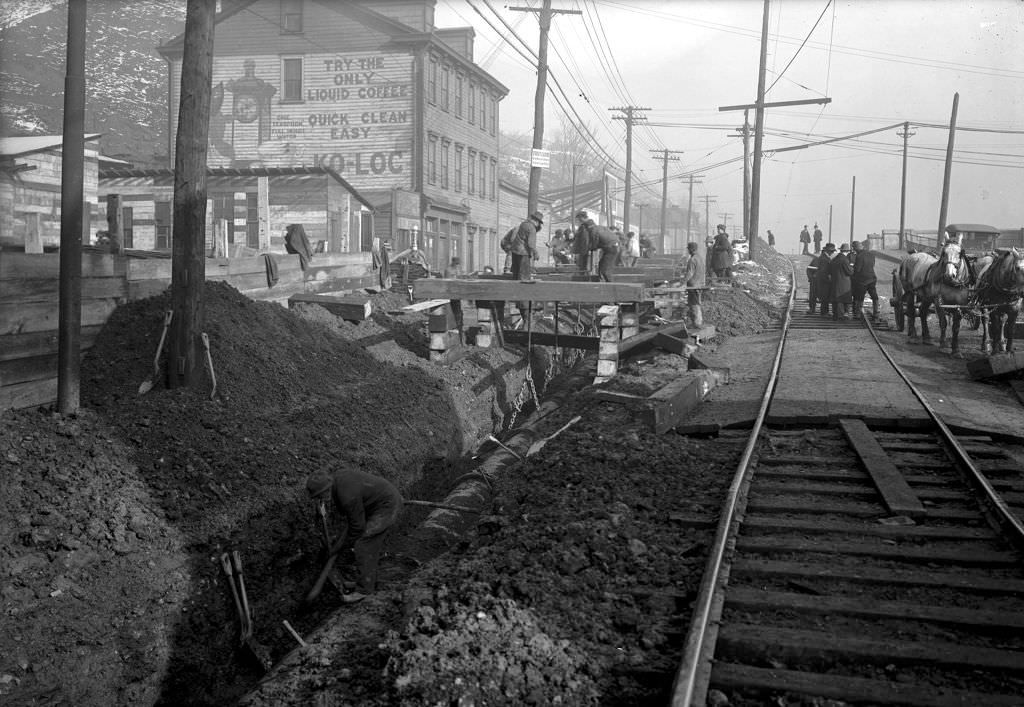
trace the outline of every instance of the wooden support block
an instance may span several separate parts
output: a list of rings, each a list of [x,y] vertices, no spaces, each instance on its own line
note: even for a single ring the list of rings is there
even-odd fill
[[[461,341],[457,330],[442,332],[430,332],[430,343],[429,347],[431,351],[445,351]]]
[[[693,342],[700,346],[702,340],[706,340],[715,336],[716,332],[714,325],[705,325],[705,326],[692,330],[688,330],[688,335],[695,341]]]
[[[648,423],[656,433],[664,433],[682,423],[690,410],[699,405],[715,385],[714,377],[705,371],[690,371],[663,387],[648,398],[649,410],[645,416]]]
[[[701,351],[697,351],[690,356],[688,364],[688,368],[692,370],[700,369],[709,371],[715,376],[718,385],[724,385],[729,383],[730,375],[730,368],[721,359],[710,353]]]
[[[647,398],[643,396],[613,391],[599,389],[593,392],[593,398],[606,402],[621,403],[631,404],[629,403],[641,403],[646,402]]]
[[[686,355],[686,348],[690,345],[681,339],[667,334],[658,333],[653,340],[653,345],[671,353]]]
[[[1013,373],[1024,369],[1024,351],[1019,352],[1001,353],[967,362],[967,370],[972,379],[976,380],[1000,376]]]
[[[643,286],[634,284],[598,282],[540,281],[517,281],[501,279],[452,279],[420,278],[413,283],[415,298],[438,298],[472,300],[484,299],[510,301],[549,301],[594,303],[642,301]]]
[[[626,339],[639,333],[639,315],[637,309],[637,304],[628,304],[620,305],[620,316],[621,338]]]
[[[492,315],[490,307],[476,307],[477,317],[477,322],[480,324],[488,323],[488,324],[492,322]]]
[[[591,351],[597,350],[600,342],[599,338],[586,336],[561,334],[557,335],[549,332],[541,332],[535,331],[531,333],[520,330],[506,330],[501,333],[506,343],[525,345],[529,342],[533,346],[547,346],[565,348],[573,348]]]
[[[372,305],[369,298],[358,296],[339,296],[304,294],[295,294],[288,298],[288,309],[294,308],[299,304],[313,304],[318,305],[330,312],[348,321],[360,322],[370,318],[372,311]]]
[[[654,339],[661,334],[678,338],[687,337],[685,324],[678,323],[661,327],[649,331],[643,332],[620,342],[619,349],[620,357],[640,354],[650,349],[654,344]]]
[[[882,497],[883,502],[891,514],[920,517],[925,515],[925,510],[919,498],[914,492],[887,453],[862,420],[850,419],[843,419],[838,422],[844,434],[853,447]]]
[[[596,382],[603,382],[617,373],[619,356],[620,328],[619,305],[603,305],[597,309],[597,318],[600,342],[598,351],[597,374]]]
[[[428,324],[428,330],[431,332],[445,332],[457,328],[457,324],[455,316],[450,303],[446,302],[444,305],[434,308],[429,315]]]
[[[597,362],[597,377],[605,380],[613,376],[617,373],[617,360],[607,360],[599,359]]]

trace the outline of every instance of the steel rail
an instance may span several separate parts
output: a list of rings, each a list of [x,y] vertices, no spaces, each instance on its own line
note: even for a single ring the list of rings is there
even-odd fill
[[[1004,530],[1015,547],[1024,552],[1024,523],[1014,515],[1005,501],[971,459],[955,436],[933,407],[900,367],[882,344],[873,328],[869,324],[868,329],[876,344],[895,371],[910,389],[928,414],[939,431],[941,439],[962,469],[967,473],[969,480],[982,495],[982,499],[994,515],[994,519]]]
[[[674,707],[690,707],[697,687],[701,666],[709,665],[715,645],[707,640],[710,628],[720,617],[721,605],[715,603],[720,594],[715,590],[719,584],[727,582],[726,554],[734,537],[733,528],[739,521],[741,499],[745,500],[750,478],[750,462],[772,399],[792,316],[792,310],[796,292],[796,269],[791,260],[791,279],[789,297],[782,325],[782,331],[770,374],[752,430],[731,482],[724,511],[717,526],[715,538],[705,568],[699,593],[685,643],[682,661],[673,683],[670,705]]]

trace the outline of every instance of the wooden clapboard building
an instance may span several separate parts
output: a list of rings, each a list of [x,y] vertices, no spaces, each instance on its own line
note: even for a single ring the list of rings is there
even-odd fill
[[[434,0],[238,0],[225,4],[216,21],[213,69],[213,93],[208,162],[212,168],[328,168],[342,177],[375,206],[375,219],[359,224],[391,243],[394,253],[415,245],[423,250],[433,267],[440,270],[452,255],[459,255],[468,269],[498,257],[498,105],[508,90],[473,62],[473,29],[439,29],[434,26]],[[183,35],[158,48],[169,65],[168,135],[175,136],[180,87]],[[351,242],[369,243],[362,230]]]

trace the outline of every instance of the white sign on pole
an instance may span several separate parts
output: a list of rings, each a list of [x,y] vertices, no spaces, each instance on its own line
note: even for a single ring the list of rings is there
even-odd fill
[[[548,169],[550,166],[550,151],[539,149],[532,149],[531,154],[531,167],[535,167],[543,169]]]

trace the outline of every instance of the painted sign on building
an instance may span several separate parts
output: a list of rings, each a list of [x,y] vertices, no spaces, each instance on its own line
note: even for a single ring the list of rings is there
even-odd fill
[[[413,59],[407,54],[351,53],[216,59],[213,78],[214,91],[211,109],[209,165],[231,167],[318,166],[331,168],[364,190],[408,185],[412,182],[413,110]]]

